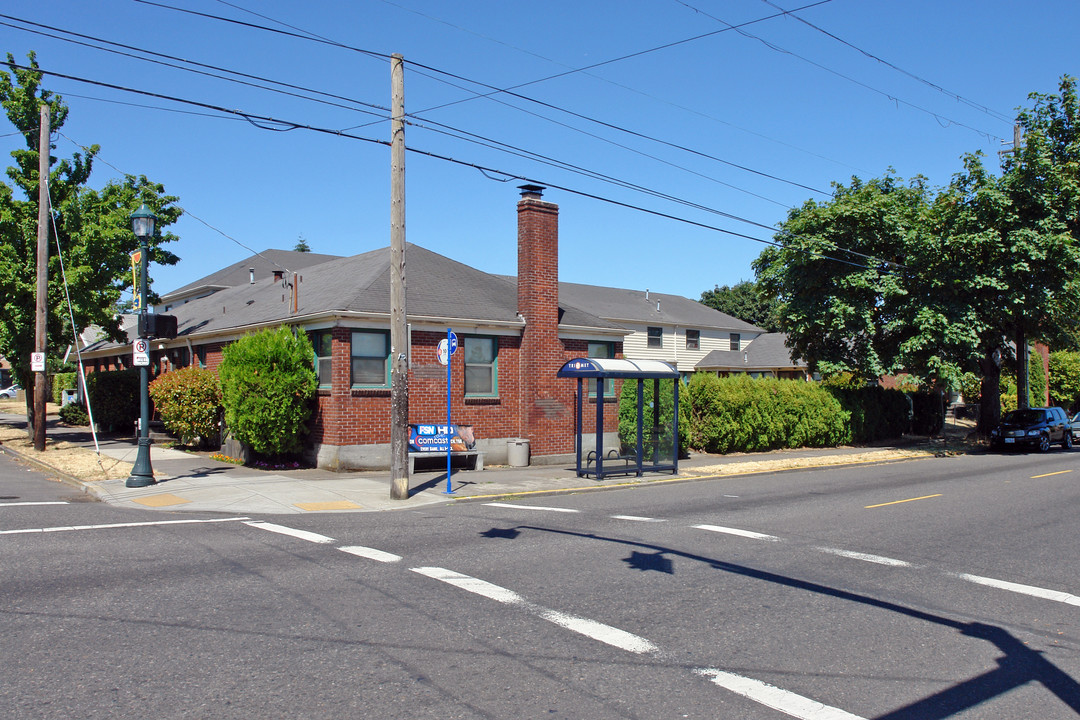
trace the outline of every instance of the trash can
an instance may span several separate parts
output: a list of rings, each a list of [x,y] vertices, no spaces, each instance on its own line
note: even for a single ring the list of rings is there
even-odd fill
[[[61,405],[73,404],[77,402],[77,390],[71,389],[65,389],[61,391]]]
[[[529,465],[530,448],[528,439],[517,438],[507,442],[508,463],[510,467],[525,467]]]

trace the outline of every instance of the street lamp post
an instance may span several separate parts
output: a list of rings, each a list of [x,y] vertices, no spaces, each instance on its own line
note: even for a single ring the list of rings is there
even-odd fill
[[[140,415],[138,445],[138,453],[131,473],[126,482],[126,487],[132,488],[143,487],[156,484],[151,463],[149,429],[149,365],[140,365]],[[146,328],[147,302],[146,298],[147,280],[147,269],[149,258],[149,238],[154,234],[157,217],[144,203],[131,217],[133,230],[140,242],[140,261],[139,297],[140,328]]]

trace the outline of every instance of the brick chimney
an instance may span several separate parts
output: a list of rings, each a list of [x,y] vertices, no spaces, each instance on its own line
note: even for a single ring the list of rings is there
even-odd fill
[[[521,344],[521,370],[522,406],[519,435],[530,439],[532,455],[541,455],[572,451],[572,438],[569,450],[565,447],[568,427],[572,435],[574,421],[572,400],[567,402],[565,383],[555,376],[566,359],[558,334],[559,311],[558,304],[558,205],[542,200],[543,187],[523,184],[518,205],[518,312],[526,319]]]

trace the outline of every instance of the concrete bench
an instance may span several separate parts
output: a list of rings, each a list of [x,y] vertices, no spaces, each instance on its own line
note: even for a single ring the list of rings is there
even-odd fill
[[[468,450],[464,451],[451,451],[451,469],[460,469],[478,471],[484,470],[484,452],[475,450]],[[422,460],[421,466],[432,471],[446,470],[446,452],[410,452],[408,454],[410,474],[414,473],[417,459]]]

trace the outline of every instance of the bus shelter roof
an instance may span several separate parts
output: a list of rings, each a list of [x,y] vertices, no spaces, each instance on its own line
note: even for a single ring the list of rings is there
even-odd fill
[[[679,373],[670,363],[657,360],[638,360],[603,358],[576,358],[566,362],[557,374],[558,377],[577,378],[635,378],[640,379],[663,378],[679,378]]]

